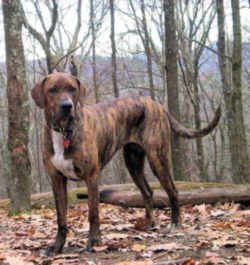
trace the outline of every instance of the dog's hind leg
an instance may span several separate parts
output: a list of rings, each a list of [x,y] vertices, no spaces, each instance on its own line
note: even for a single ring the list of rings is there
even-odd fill
[[[148,183],[145,178],[144,172],[145,152],[138,144],[132,143],[130,143],[124,146],[124,156],[126,165],[131,176],[137,186],[141,192],[142,195],[144,200],[146,215],[146,226],[150,228],[154,225],[154,222],[152,214],[153,208],[153,202],[152,200],[153,192],[148,184]]]
[[[165,144],[159,147],[155,146],[153,150],[148,150],[147,153],[148,158],[151,168],[153,172],[168,195],[171,207],[171,220],[172,226],[176,227],[180,222],[180,211],[178,201],[178,192],[173,181],[173,173],[171,155],[170,147],[170,143],[163,143]]]

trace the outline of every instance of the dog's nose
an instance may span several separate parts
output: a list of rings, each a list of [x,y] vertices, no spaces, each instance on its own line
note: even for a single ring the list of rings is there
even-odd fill
[[[66,114],[71,111],[72,107],[73,107],[72,102],[68,101],[70,100],[65,100],[64,102],[63,100],[60,104],[60,106],[63,112]]]

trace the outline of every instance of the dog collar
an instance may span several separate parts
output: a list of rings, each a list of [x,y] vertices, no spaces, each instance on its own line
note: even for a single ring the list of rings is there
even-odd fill
[[[73,121],[72,119],[66,128],[64,128],[56,126],[54,126],[54,130],[62,134],[63,136],[63,146],[66,150],[67,149],[69,148],[71,144],[71,140],[73,136],[73,131],[72,129]]]

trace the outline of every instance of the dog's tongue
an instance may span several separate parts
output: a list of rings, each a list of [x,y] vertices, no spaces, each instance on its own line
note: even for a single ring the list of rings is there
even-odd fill
[[[70,144],[70,140],[69,139],[65,139],[64,138],[63,143],[64,148],[68,148]]]

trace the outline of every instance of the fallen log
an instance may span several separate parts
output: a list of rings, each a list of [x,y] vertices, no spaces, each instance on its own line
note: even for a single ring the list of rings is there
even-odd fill
[[[185,191],[179,191],[179,205],[186,205],[209,204],[213,204],[219,202],[223,203],[228,202],[233,202],[250,203],[250,186],[235,185],[234,187],[212,188],[197,189],[193,190]],[[139,191],[113,190],[105,189],[100,191],[100,202],[115,205],[124,207],[128,207],[143,208],[144,206],[143,199]],[[170,206],[168,197],[165,192],[157,190],[158,191],[154,191],[153,202],[154,208],[164,208]],[[85,193],[78,193],[77,196],[78,199],[87,199],[88,195]]]

